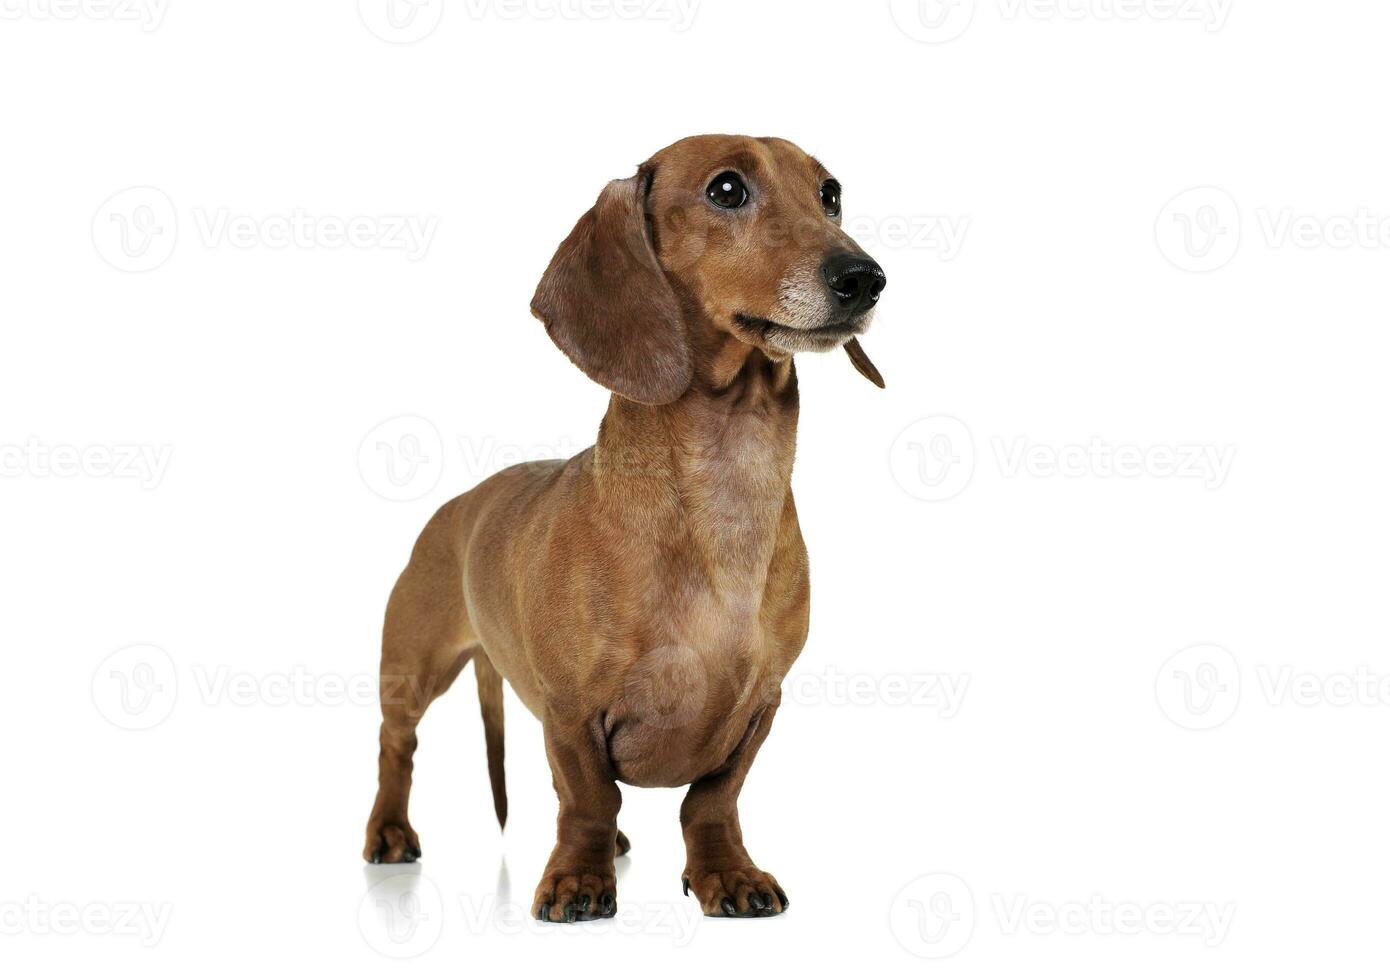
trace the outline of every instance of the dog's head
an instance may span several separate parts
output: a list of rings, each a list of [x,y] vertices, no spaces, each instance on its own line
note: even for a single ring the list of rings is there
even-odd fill
[[[675,401],[689,388],[695,371],[696,352],[722,340],[747,345],[778,361],[800,351],[827,351],[843,346],[860,372],[880,386],[884,382],[855,339],[867,328],[887,276],[841,227],[841,185],[822,164],[786,140],[704,135],[684,140],[659,152],[631,178],[611,182],[555,254],[533,298],[532,309],[557,345],[591,378],[625,398],[654,405]]]

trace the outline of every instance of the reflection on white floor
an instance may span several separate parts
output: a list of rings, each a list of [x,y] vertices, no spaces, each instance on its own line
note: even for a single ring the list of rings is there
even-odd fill
[[[392,959],[410,959],[430,951],[451,926],[466,935],[515,935],[525,932],[540,934],[569,931],[592,935],[635,934],[669,938],[675,946],[688,945],[703,916],[697,903],[683,896],[681,900],[663,903],[620,900],[618,912],[613,918],[573,923],[539,922],[530,916],[530,897],[513,901],[509,867],[504,855],[499,862],[494,890],[490,894],[445,896],[445,891],[429,874],[424,860],[409,864],[383,865],[363,864],[363,876],[366,890],[358,906],[358,928],[367,946]],[[633,861],[630,854],[615,859],[619,895]]]

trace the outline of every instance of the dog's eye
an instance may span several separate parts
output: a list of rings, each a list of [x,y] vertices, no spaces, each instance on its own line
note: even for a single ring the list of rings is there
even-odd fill
[[[718,207],[729,210],[740,208],[747,202],[749,196],[746,186],[738,175],[732,172],[724,172],[716,177],[709,186],[706,192],[709,199]]]
[[[837,217],[841,210],[841,185],[836,181],[832,179],[826,181],[821,187],[821,198],[823,207],[827,215],[831,217]]]

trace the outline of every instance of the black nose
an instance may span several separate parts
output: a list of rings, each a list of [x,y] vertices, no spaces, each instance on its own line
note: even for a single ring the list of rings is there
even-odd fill
[[[886,285],[886,275],[880,266],[868,256],[851,253],[842,253],[831,257],[823,267],[824,279],[845,313],[854,313],[871,308],[877,303],[881,292]]]

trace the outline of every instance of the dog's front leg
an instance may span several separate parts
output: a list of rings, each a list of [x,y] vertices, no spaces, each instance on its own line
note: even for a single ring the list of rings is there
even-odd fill
[[[611,917],[616,911],[615,843],[621,794],[608,759],[606,741],[599,725],[545,719],[545,741],[559,803],[557,842],[535,893],[531,914],[544,921],[565,922]]]
[[[748,771],[771,726],[778,705],[774,702],[763,710],[727,763],[718,771],[691,784],[680,813],[687,852],[687,864],[683,879],[686,892],[694,892],[707,916],[758,917],[779,914],[789,906],[788,898],[773,876],[755,866],[743,844],[736,803]]]

